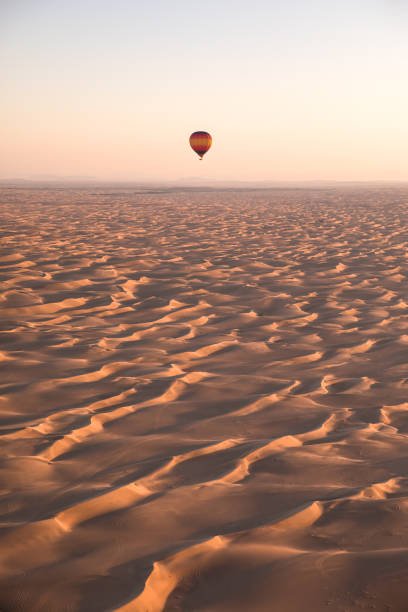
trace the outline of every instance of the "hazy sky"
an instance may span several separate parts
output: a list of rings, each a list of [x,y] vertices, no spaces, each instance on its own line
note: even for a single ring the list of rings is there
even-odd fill
[[[103,179],[175,179],[197,176],[219,179],[268,180],[336,179],[341,180],[408,179],[408,0],[0,0],[0,177],[88,176]],[[201,163],[188,146],[189,133],[201,129],[212,132],[214,146]]]

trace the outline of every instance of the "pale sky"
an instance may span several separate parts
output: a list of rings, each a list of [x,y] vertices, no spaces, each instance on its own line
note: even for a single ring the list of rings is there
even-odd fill
[[[408,0],[0,0],[0,178],[91,177],[103,180],[176,180],[188,177],[236,180],[408,180]],[[195,130],[207,130],[213,135],[213,147],[201,163],[188,146],[188,136]]]

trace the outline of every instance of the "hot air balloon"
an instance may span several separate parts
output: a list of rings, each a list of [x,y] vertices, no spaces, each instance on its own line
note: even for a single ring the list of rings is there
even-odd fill
[[[212,144],[212,138],[210,134],[204,131],[198,131],[191,134],[189,141],[192,148],[198,155],[201,161],[206,152],[209,150]]]

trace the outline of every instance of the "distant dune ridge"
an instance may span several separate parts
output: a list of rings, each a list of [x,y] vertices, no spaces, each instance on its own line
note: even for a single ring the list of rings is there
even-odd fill
[[[305,612],[377,610],[383,612],[407,612],[408,603],[408,188],[404,186],[219,191],[162,189],[160,193],[92,186],[84,189],[0,188],[1,243],[0,422],[1,491],[0,500],[0,611],[5,612]]]

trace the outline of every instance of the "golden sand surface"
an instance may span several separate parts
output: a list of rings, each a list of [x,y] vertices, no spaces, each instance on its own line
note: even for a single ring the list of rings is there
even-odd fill
[[[0,611],[5,612],[293,612],[350,611],[407,612],[408,603],[408,188],[372,188],[248,191],[162,191],[141,193],[134,189],[2,189],[0,193],[1,236],[0,433]]]

